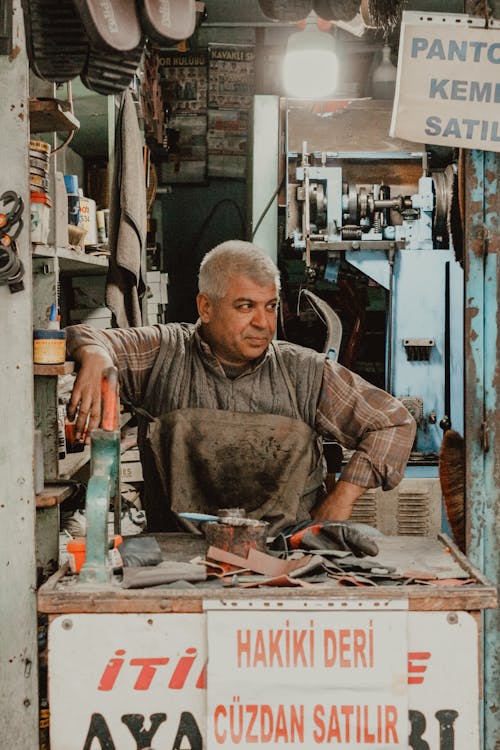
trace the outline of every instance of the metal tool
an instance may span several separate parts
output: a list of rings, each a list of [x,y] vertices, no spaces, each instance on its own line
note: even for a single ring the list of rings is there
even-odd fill
[[[0,229],[2,232],[1,241],[5,246],[9,246],[19,235],[23,227],[22,215],[24,210],[24,203],[22,197],[13,191],[6,191],[0,196],[0,200],[6,208],[9,204],[13,204],[8,211],[0,212]]]
[[[15,241],[23,227],[22,215],[24,210],[24,203],[21,197],[13,191],[5,191],[0,197],[4,210],[0,212],[0,285],[8,285],[11,293],[24,290],[24,284],[22,280],[24,275],[24,267],[18,255]]]
[[[120,455],[120,437],[118,413],[118,374],[116,368],[112,367],[105,371],[102,382],[102,414],[101,427],[90,432],[91,452],[91,476],[87,486],[86,501],[86,520],[87,524],[86,541],[86,559],[79,575],[79,583],[108,583],[113,575],[108,560],[108,546],[107,525],[109,508],[112,501],[115,511],[115,533],[120,533],[116,529],[116,519],[120,517],[119,459]]]

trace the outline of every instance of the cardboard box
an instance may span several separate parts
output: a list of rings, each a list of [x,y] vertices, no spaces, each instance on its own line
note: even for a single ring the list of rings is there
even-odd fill
[[[143,476],[142,465],[140,461],[124,461],[121,458],[120,467],[120,477],[122,481],[127,482],[143,482]]]
[[[69,315],[71,323],[84,323],[95,328],[104,329],[111,328],[111,311],[105,307],[99,307],[94,309],[72,309],[69,311]]]

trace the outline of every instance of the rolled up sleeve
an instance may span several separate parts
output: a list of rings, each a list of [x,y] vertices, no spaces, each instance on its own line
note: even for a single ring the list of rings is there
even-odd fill
[[[336,441],[346,448],[354,451],[343,470],[340,479],[367,488],[382,487],[385,491],[394,488],[402,479],[414,440],[416,429],[415,420],[399,400],[333,361],[326,360],[316,417],[316,428],[319,433]]]
[[[148,326],[118,329],[97,329],[84,324],[66,327],[67,341],[67,353],[69,359],[73,357],[78,361],[78,348],[90,345],[97,345],[103,348],[109,354],[118,370],[121,390],[127,401],[135,405],[140,405],[153,366],[159,351],[161,342],[160,330],[159,326]]]

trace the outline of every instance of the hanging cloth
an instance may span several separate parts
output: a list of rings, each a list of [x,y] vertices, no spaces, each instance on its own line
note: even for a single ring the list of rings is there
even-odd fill
[[[109,242],[110,255],[105,297],[107,306],[113,313],[113,324],[117,327],[127,327],[138,326],[142,324],[141,300],[146,288],[142,275],[146,265],[146,239],[147,223],[146,192],[143,162],[142,139],[135,106],[131,92],[127,89],[122,95],[116,130],[116,156],[111,196]]]

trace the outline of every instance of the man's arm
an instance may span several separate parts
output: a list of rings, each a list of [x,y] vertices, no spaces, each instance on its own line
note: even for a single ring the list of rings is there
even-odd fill
[[[354,451],[333,491],[328,494],[313,513],[317,520],[346,520],[350,515],[355,501],[366,489],[381,486],[386,490],[392,489],[401,481],[413,443],[416,429],[415,421],[399,400],[329,359],[325,364],[323,380],[316,417],[316,427],[321,434],[331,437],[345,447]]]
[[[160,329],[155,326],[135,328],[102,330],[83,325],[66,327],[68,357],[75,360],[79,365],[79,369],[68,408],[68,416],[71,420],[76,416],[75,431],[77,440],[82,436],[87,420],[89,431],[99,426],[101,418],[101,384],[104,371],[111,366],[116,366],[118,370],[121,390],[127,400],[137,404],[141,399],[160,346]]]
[[[334,489],[330,492],[312,512],[313,520],[331,520],[342,521],[346,520],[350,517],[355,501],[365,492],[366,488],[340,479],[335,485]]]

